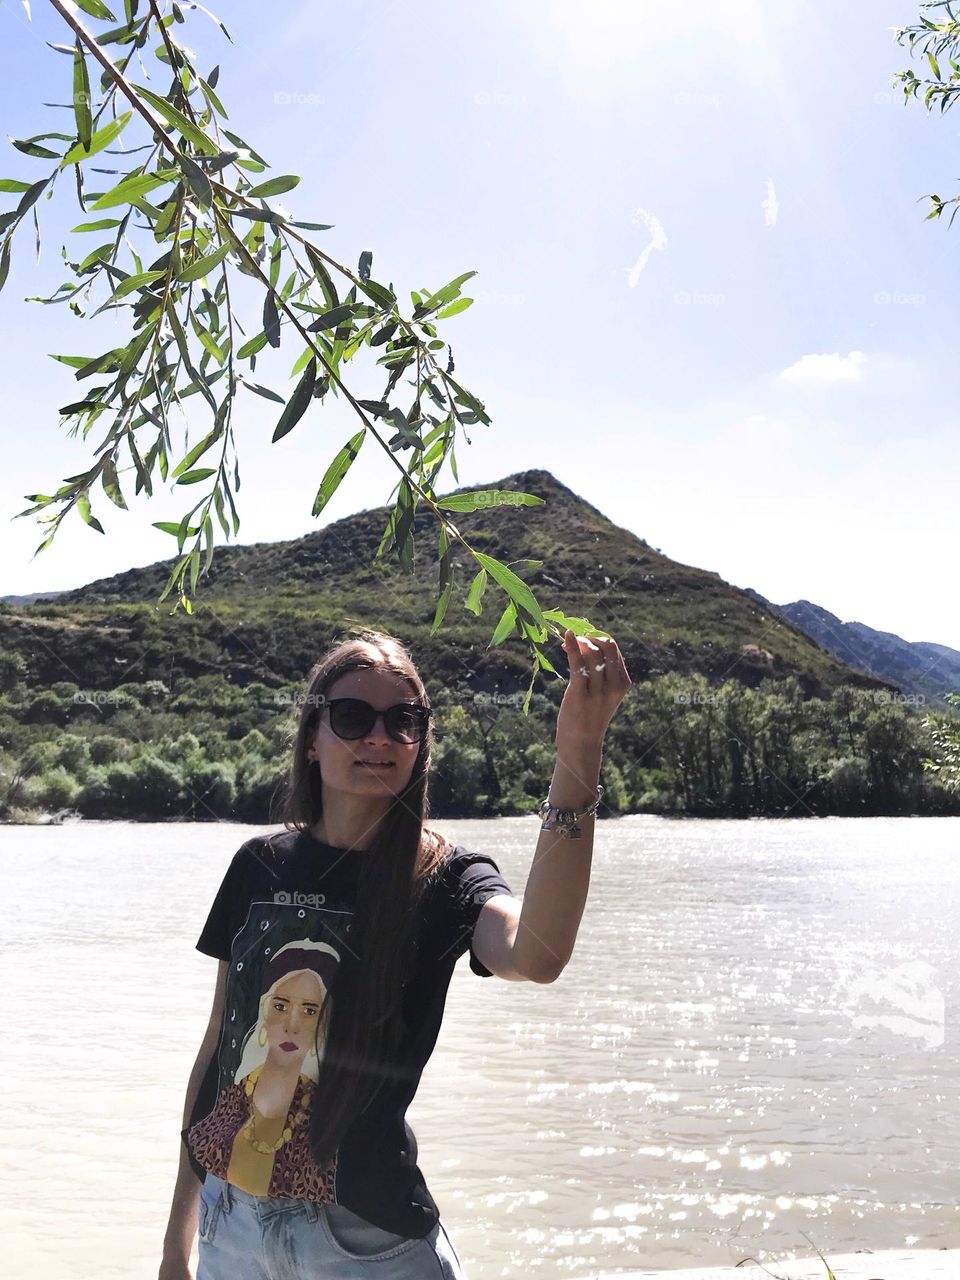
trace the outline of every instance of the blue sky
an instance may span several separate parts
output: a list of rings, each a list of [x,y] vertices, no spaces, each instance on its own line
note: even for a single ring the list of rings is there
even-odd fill
[[[957,381],[950,302],[960,228],[925,219],[924,194],[952,195],[960,182],[960,116],[903,104],[889,77],[912,62],[892,31],[917,20],[917,1],[721,0],[684,7],[654,0],[439,3],[288,4],[272,11],[238,0],[222,12],[235,43],[198,11],[179,32],[205,73],[217,62],[229,124],[279,172],[301,174],[301,185],[278,201],[297,217],[336,225],[315,239],[352,267],[363,249],[373,250],[373,276],[407,293],[473,269],[471,309],[444,323],[462,383],[483,399],[494,421],[457,446],[460,483],[481,485],[523,468],[544,467],[610,517],[679,561],[700,566],[780,602],[807,597],[848,620],[960,648],[960,614],[954,598],[960,447],[954,419]],[[172,543],[150,522],[177,518],[191,503],[160,484],[152,501],[132,500],[128,514],[94,493],[103,538],[71,514],[48,550],[30,560],[43,534],[32,518],[10,519],[25,499],[88,467],[95,438],[70,439],[56,410],[77,395],[72,373],[46,353],[94,354],[110,345],[113,318],[91,323],[21,299],[56,290],[62,243],[93,248],[97,237],[66,235],[82,219],[72,187],[64,181],[41,209],[44,249],[37,265],[29,234],[18,236],[10,279],[0,299],[5,400],[1,593],[61,589],[168,556]],[[298,537],[318,527],[309,510],[323,470],[356,425],[341,404],[312,409],[291,435],[272,446],[273,407],[245,392],[236,405],[242,543]],[[17,137],[66,126],[67,113],[38,105],[70,97],[70,62],[42,42],[67,38],[55,12],[33,0],[33,21],[11,0],[0,5],[2,131]],[[322,522],[385,502],[397,473],[370,440]],[[254,375],[282,392],[298,351],[289,342]],[[48,170],[3,142],[2,177],[37,178]],[[369,361],[357,370],[357,394],[378,395],[383,381]],[[198,409],[191,441],[209,428]]]

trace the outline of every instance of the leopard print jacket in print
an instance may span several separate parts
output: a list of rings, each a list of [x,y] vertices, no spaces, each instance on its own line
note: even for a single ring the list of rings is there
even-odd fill
[[[275,1152],[268,1192],[268,1196],[279,1196],[335,1203],[336,1155],[324,1168],[318,1165],[309,1148],[307,1123],[302,1123],[295,1127],[292,1138]],[[198,1163],[221,1179],[226,1180],[234,1141],[250,1115],[243,1083],[231,1085],[222,1090],[213,1111],[189,1130],[187,1136],[190,1147]],[[301,1077],[288,1114],[295,1114],[303,1102],[304,1093],[312,1092],[313,1084],[306,1091]]]

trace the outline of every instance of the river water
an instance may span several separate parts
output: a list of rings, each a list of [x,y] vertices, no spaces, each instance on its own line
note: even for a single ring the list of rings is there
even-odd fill
[[[470,1280],[728,1264],[752,1257],[769,1263],[815,1246],[827,1255],[866,1249],[960,1246],[960,1038],[957,1015],[960,980],[960,819],[672,820],[638,815],[598,824],[588,901],[573,960],[551,986],[478,978],[462,958],[453,979],[440,1039],[408,1118],[417,1135],[421,1166]],[[88,823],[0,829],[0,855],[6,903],[0,950],[7,1011],[2,1039],[0,1218],[5,1278],[32,1280],[154,1280],[175,1177],[184,1089],[209,1013],[217,963],[193,948],[230,856],[256,828],[237,825]],[[452,840],[494,856],[517,893],[522,893],[537,837],[536,818],[436,822]]]

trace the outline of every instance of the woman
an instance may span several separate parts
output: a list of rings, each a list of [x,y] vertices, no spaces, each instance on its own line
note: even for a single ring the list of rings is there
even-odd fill
[[[192,1242],[199,1227],[199,1280],[340,1280],[376,1274],[386,1280],[466,1279],[416,1160],[417,1140],[405,1117],[437,1038],[455,961],[468,950],[473,973],[552,983],[571,956],[588,888],[603,739],[613,714],[632,684],[615,641],[581,639],[566,631],[563,644],[571,675],[557,716],[557,762],[523,899],[518,901],[492,858],[449,843],[425,827],[432,732],[427,692],[407,650],[394,637],[367,631],[332,648],[311,671],[293,744],[282,832],[246,840],[230,862],[196,947],[221,961],[212,1012],[187,1090],[180,1164],[158,1280],[188,1280]]]

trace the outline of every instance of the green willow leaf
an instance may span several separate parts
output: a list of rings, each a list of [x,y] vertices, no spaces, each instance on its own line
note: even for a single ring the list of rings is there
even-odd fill
[[[182,155],[177,158],[179,164],[183,170],[189,187],[203,209],[210,208],[213,201],[213,193],[211,184],[205,171],[190,156]]]
[[[511,600],[529,614],[538,628],[546,629],[546,624],[539,606],[529,587],[503,563],[480,552],[473,552],[478,561],[507,593]]]
[[[92,516],[88,494],[85,490],[84,492],[78,494],[76,503],[78,511],[85,523],[104,535],[104,531],[100,523],[96,518]]]
[[[87,272],[93,265],[98,263],[109,257],[115,248],[115,243],[111,241],[100,246],[91,252],[76,268],[77,274],[81,275]]]
[[[228,115],[220,99],[214,91],[213,87],[209,81],[205,81],[202,77],[197,77],[203,94],[210,106],[222,117],[226,119]]]
[[[10,239],[7,238],[0,249],[0,291],[3,288],[9,274],[10,256]]]
[[[438,313],[435,318],[440,320],[452,317],[462,312],[472,305],[474,299],[467,297],[463,297],[454,302]]]
[[[442,289],[427,297],[420,306],[416,308],[415,316],[431,311],[436,307],[452,301],[458,295],[460,287],[466,280],[477,274],[474,269],[457,277]]]
[[[205,154],[214,156],[219,155],[221,149],[214,140],[208,137],[198,126],[194,124],[166,99],[140,86],[133,86],[136,92],[160,114],[164,119]]]
[[[265,335],[271,346],[279,348],[281,339],[280,330],[280,319],[276,304],[275,296],[271,288],[265,295],[263,311],[263,323]]]
[[[440,555],[438,584],[440,591],[431,628],[431,636],[439,629],[445,616],[452,590],[451,561],[449,542],[445,525],[441,524],[439,543]]]
[[[103,150],[115,140],[126,126],[133,114],[132,110],[124,113],[98,131],[90,138],[88,148],[79,142],[64,155],[60,165],[61,169],[71,164],[77,163]]]
[[[124,510],[128,509],[120,488],[116,469],[112,459],[108,458],[105,462],[101,474],[101,480],[104,491],[114,504]]]
[[[294,175],[281,175],[251,188],[243,193],[246,198],[264,198],[285,193],[298,185],[302,179],[298,176]]]
[[[227,211],[231,217],[238,217],[259,223],[269,224],[275,226],[283,226],[285,221],[279,212],[262,208],[231,208]]]
[[[212,253],[199,259],[180,272],[178,278],[180,282],[187,283],[205,276],[223,261],[230,249],[229,243],[225,243]]]
[[[78,7],[91,16],[98,19],[116,22],[116,18],[101,0],[74,0]]]
[[[32,184],[20,180],[10,179],[0,179],[0,192],[14,193],[19,194],[28,191]]]
[[[436,505],[443,509],[464,512],[468,512],[503,505],[527,506],[544,505],[544,500],[537,496],[517,491],[485,490],[477,490],[466,494],[452,495],[438,499]]]
[[[483,611],[481,601],[486,586],[487,574],[485,569],[481,568],[474,577],[465,602],[465,607],[479,617]]]
[[[367,434],[365,428],[355,433],[343,448],[338,452],[325,473],[314,501],[311,514],[317,517],[333,496],[358,454]]]
[[[305,248],[319,284],[329,307],[333,308],[339,305],[339,297],[333,280],[322,258],[312,245],[306,243]]]
[[[85,148],[90,145],[92,134],[92,118],[90,86],[83,47],[78,36],[74,53],[73,90],[73,101],[78,140]]]
[[[186,472],[179,477],[176,482],[178,484],[190,484],[200,482],[216,472],[216,468],[201,468],[196,470]]]
[[[90,232],[99,230],[112,228],[120,225],[121,219],[104,219],[96,221],[80,224],[71,229],[71,233],[75,233]]]
[[[191,468],[193,463],[211,446],[222,433],[220,427],[215,427],[187,453],[184,458],[171,474],[174,479],[181,476]]]
[[[356,313],[356,305],[340,305],[324,313],[307,327],[307,332],[313,332],[332,329],[346,321],[353,318]]]
[[[24,193],[17,207],[16,213],[17,217],[21,217],[35,204],[39,197],[50,181],[50,177],[37,182],[31,185],[28,190]]]
[[[158,270],[138,273],[127,277],[112,294],[112,299],[123,297],[152,283],[164,277],[166,273]]]
[[[243,344],[236,354],[237,359],[246,359],[260,351],[268,343],[268,336],[265,332],[261,332]]]
[[[138,174],[124,179],[116,186],[105,193],[88,207],[93,211],[128,203],[134,203],[149,192],[166,183],[169,179],[152,174]]]
[[[178,536],[180,525],[176,522],[153,522],[153,526],[164,532],[171,534],[174,536]],[[192,536],[200,531],[196,528],[188,528],[186,536]]]
[[[317,362],[312,357],[303,376],[282,414],[272,437],[274,443],[287,434],[303,416],[311,400],[316,377]]]
[[[285,402],[282,396],[263,386],[237,373],[236,375],[241,384],[257,394],[267,399],[277,403],[284,404]],[[238,351],[238,359],[242,353]]]
[[[500,619],[487,648],[500,644],[515,630],[517,618],[517,611],[512,599],[507,605]]]
[[[382,307],[391,308],[396,302],[396,296],[392,290],[375,281],[367,279],[359,281],[359,286],[365,294],[370,297]]]
[[[40,145],[34,142],[12,140],[14,146],[23,153],[35,158],[50,159],[59,159],[62,153]]]

